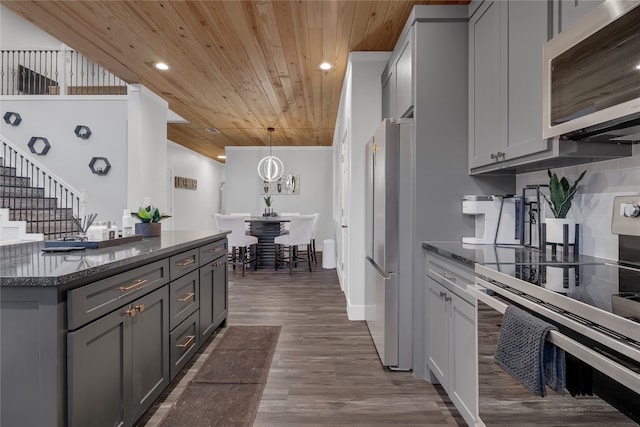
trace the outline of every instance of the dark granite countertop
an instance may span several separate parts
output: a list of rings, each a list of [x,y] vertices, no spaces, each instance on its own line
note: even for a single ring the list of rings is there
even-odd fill
[[[59,252],[47,253],[43,252],[44,242],[39,242],[0,246],[0,286],[41,287],[45,286],[70,287],[75,284],[80,285],[133,267],[151,262],[166,256],[206,244],[225,236],[229,232],[216,230],[199,230],[197,231],[163,231],[160,237],[145,238],[140,241],[98,249],[87,249],[71,252]]]

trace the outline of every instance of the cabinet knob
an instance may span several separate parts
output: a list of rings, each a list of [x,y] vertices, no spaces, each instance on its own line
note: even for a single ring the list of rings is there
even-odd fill
[[[640,205],[637,203],[633,202],[631,203],[622,203],[620,207],[620,209],[622,216],[631,218],[635,218],[639,216],[640,214]]]
[[[125,311],[125,314],[129,316],[130,317],[135,317],[136,314],[144,311],[145,308],[143,304],[139,304]]]

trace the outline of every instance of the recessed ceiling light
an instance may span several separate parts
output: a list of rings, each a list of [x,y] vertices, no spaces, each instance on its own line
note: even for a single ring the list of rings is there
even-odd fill
[[[160,70],[168,70],[169,68],[167,64],[160,62],[155,64],[155,67]]]
[[[222,159],[226,159],[226,155],[218,155],[217,158]]]
[[[326,71],[326,70],[330,70],[332,68],[332,64],[331,64],[327,62],[324,62],[319,65],[319,68]]]
[[[640,64],[636,65],[635,69],[638,70],[640,70]]]

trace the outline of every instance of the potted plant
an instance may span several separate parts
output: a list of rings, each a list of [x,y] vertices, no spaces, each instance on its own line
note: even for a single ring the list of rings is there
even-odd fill
[[[264,197],[264,201],[266,206],[264,215],[262,216],[271,216],[271,206],[272,200],[270,195]]]
[[[565,177],[559,179],[556,173],[552,173],[548,169],[549,183],[549,197],[543,194],[544,197],[551,209],[554,218],[545,218],[546,230],[546,241],[550,243],[563,243],[563,225],[568,223],[569,229],[568,243],[572,244],[575,240],[575,220],[565,218],[570,209],[572,200],[578,188],[578,184],[584,177],[586,170],[581,173],[572,186]]]
[[[140,207],[137,212],[133,212],[130,214],[141,222],[135,224],[135,234],[140,234],[146,237],[160,236],[161,228],[160,220],[172,217],[169,215],[161,214],[157,207],[150,205],[146,207]]]

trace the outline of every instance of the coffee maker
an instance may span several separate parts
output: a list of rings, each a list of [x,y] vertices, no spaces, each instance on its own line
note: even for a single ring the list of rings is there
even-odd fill
[[[466,195],[462,197],[462,213],[466,215],[475,215],[475,237],[462,237],[462,243],[473,244],[492,244],[505,245],[520,244],[520,228],[522,203],[522,198],[517,196],[507,195]]]

